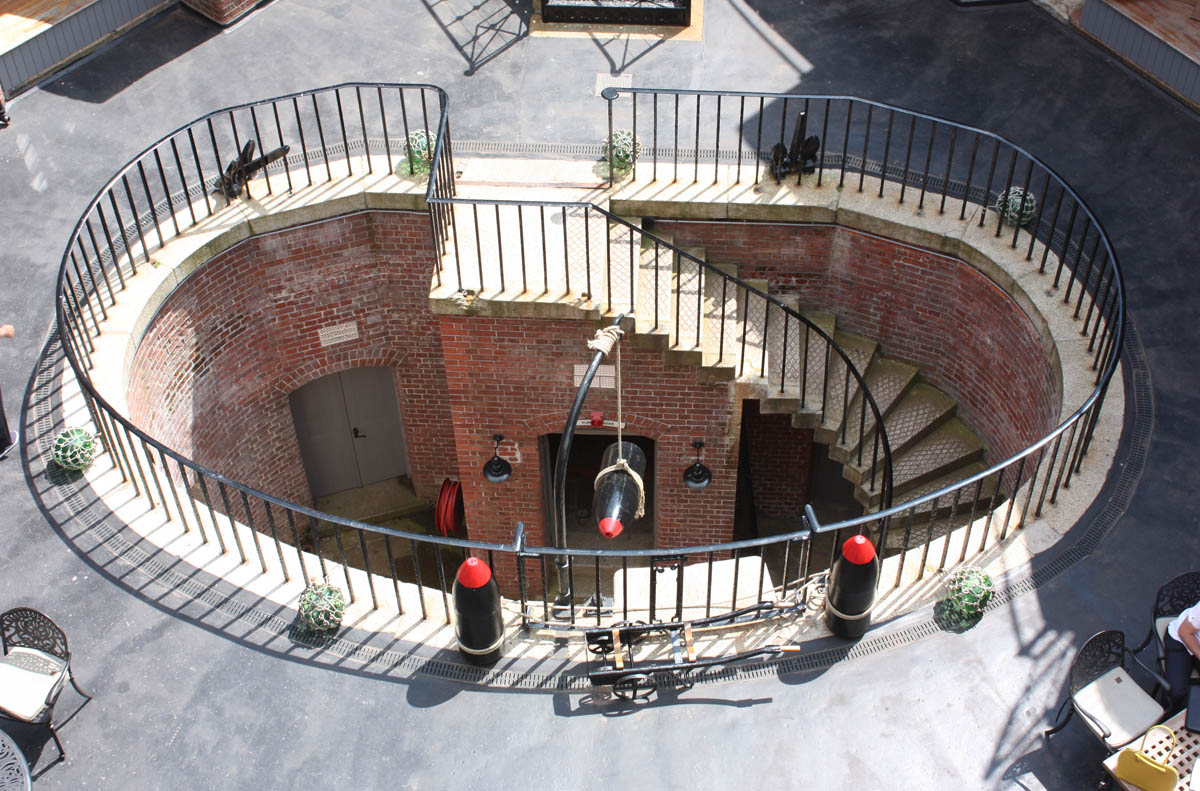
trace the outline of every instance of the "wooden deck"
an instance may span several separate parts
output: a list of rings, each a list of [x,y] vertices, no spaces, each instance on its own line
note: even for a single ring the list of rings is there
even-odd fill
[[[1200,64],[1200,0],[1105,0],[1110,6],[1195,63]]]
[[[96,0],[0,0],[0,53],[10,51],[94,2]]]

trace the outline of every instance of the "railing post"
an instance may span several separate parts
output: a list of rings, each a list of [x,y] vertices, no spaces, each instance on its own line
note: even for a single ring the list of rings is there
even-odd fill
[[[608,189],[612,189],[614,185],[614,148],[613,144],[614,124],[613,119],[614,109],[613,104],[620,92],[614,87],[608,87],[602,90],[601,95],[607,102],[608,131],[606,149],[608,164]],[[636,139],[634,145],[636,156]]]

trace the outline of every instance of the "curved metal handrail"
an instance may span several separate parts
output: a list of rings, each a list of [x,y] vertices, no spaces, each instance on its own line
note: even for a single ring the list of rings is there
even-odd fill
[[[1093,297],[1084,326],[1084,335],[1101,288],[1108,276],[1108,289],[1096,315],[1091,344],[1100,341],[1093,367],[1098,370],[1095,387],[1083,404],[1052,430],[1020,452],[954,484],[898,505],[890,504],[892,486],[890,456],[885,427],[877,405],[862,376],[848,357],[823,330],[778,300],[665,241],[590,203],[562,204],[528,201],[461,201],[455,198],[453,158],[448,118],[448,97],[439,87],[427,84],[376,83],[344,83],[334,86],[291,94],[214,111],[161,137],[129,161],[92,198],[72,230],[61,261],[56,283],[56,322],[66,358],[78,381],[88,409],[106,447],[114,459],[114,464],[136,489],[139,481],[153,504],[150,481],[154,482],[163,506],[167,504],[151,450],[162,460],[169,487],[173,487],[168,460],[173,460],[186,483],[185,468],[191,471],[201,483],[207,479],[264,503],[269,518],[271,507],[311,520],[325,522],[366,533],[454,548],[464,552],[511,553],[523,564],[523,558],[531,555],[547,557],[564,554],[592,557],[660,558],[665,555],[687,555],[708,554],[710,563],[715,553],[735,553],[781,543],[788,547],[795,541],[806,542],[812,534],[850,530],[862,531],[877,523],[883,530],[890,519],[911,513],[919,506],[933,503],[934,513],[939,502],[971,486],[980,486],[991,476],[1003,476],[1017,464],[1013,498],[1021,482],[1025,462],[1037,454],[1038,459],[1029,493],[1031,499],[1037,475],[1047,451],[1053,447],[1049,471],[1043,483],[1042,495],[1044,499],[1060,447],[1065,442],[1065,451],[1058,475],[1060,481],[1065,468],[1069,483],[1070,472],[1081,464],[1097,420],[1104,396],[1116,369],[1124,333],[1125,297],[1123,277],[1108,238],[1091,210],[1054,171],[1019,147],[990,133],[921,113],[913,113],[889,105],[846,97],[808,97],[785,94],[758,94],[705,91],[657,92],[683,95],[769,98],[859,103],[907,118],[922,119],[933,125],[929,143],[931,151],[938,124],[975,135],[995,142],[996,151],[1002,144],[1013,153],[1010,171],[1015,168],[1018,154],[1028,159],[1030,175],[1035,165],[1046,173],[1045,195],[1053,178],[1056,189],[1060,189],[1059,205],[1063,195],[1069,195],[1073,204],[1071,219],[1059,253],[1059,275],[1075,247],[1075,266],[1070,268],[1071,284],[1075,282],[1091,228],[1098,234],[1088,259],[1088,272],[1079,281],[1081,292],[1076,316],[1096,274]],[[426,91],[438,101],[438,114],[434,127],[436,138],[425,196],[430,211],[431,227],[438,253],[444,253],[452,230],[452,205],[461,202],[505,205],[580,206],[601,213],[607,221],[626,225],[630,230],[668,249],[708,273],[714,273],[779,309],[790,318],[801,322],[836,350],[860,389],[876,420],[887,460],[885,482],[881,490],[889,497],[881,511],[865,516],[826,525],[819,524],[810,508],[804,529],[777,536],[709,545],[614,552],[606,550],[563,550],[552,547],[526,547],[523,529],[519,526],[512,544],[501,544],[411,533],[334,516],[292,503],[240,483],[198,464],[160,442],[119,413],[94,387],[89,377],[91,338],[99,335],[101,322],[97,313],[104,314],[105,291],[114,305],[116,289],[110,279],[110,273],[124,286],[124,275],[119,258],[126,255],[130,274],[136,274],[136,257],[141,256],[149,262],[151,250],[163,247],[170,230],[159,216],[159,210],[167,210],[176,235],[182,231],[173,200],[186,200],[193,222],[189,229],[199,224],[192,199],[201,196],[210,216],[214,213],[207,192],[218,180],[204,173],[194,136],[208,137],[220,173],[220,156],[214,121],[229,119],[234,141],[238,140],[236,115],[248,113],[254,129],[254,139],[262,142],[256,111],[270,109],[281,146],[285,137],[279,113],[280,106],[293,106],[301,150],[290,157],[298,168],[301,156],[311,184],[312,176],[310,159],[322,155],[329,180],[334,180],[330,156],[337,157],[338,143],[327,144],[317,97],[336,101],[341,130],[341,147],[346,168],[350,171],[350,150],[359,144],[350,144],[343,114],[342,91],[353,91],[358,100],[358,110],[362,124],[362,146],[368,154],[367,165],[371,166],[372,140],[379,142],[380,138],[369,138],[361,91],[365,89],[379,91],[379,114],[389,169],[393,159],[388,128],[388,115],[384,107],[383,90],[398,91],[403,112],[405,91],[419,91],[424,122],[422,127],[428,135],[430,130],[426,100]],[[301,122],[300,100],[311,101],[321,143],[319,149],[305,144],[305,132]],[[176,144],[186,136],[195,164],[194,172],[185,165]],[[1077,243],[1074,238],[1075,213],[1081,209],[1087,223]],[[1058,226],[1057,209],[1046,240],[1047,249],[1055,245]],[[1093,271],[1096,251],[1101,247],[1111,274],[1104,269]],[[619,89],[609,100],[609,108],[616,96],[652,92],[647,89]],[[151,466],[148,478],[134,445],[134,438],[140,443],[143,456]],[[1039,212],[1039,224],[1031,234],[1030,255],[1041,228],[1041,216]],[[151,188],[147,171],[161,180],[162,189]],[[174,158],[175,170],[163,166],[163,154]],[[409,146],[408,113],[404,111],[405,146]],[[279,167],[287,173],[290,187],[292,172],[286,159]],[[144,200],[133,197],[139,181],[145,196]],[[172,190],[168,183],[171,175],[180,182],[180,188]],[[927,167],[922,174],[922,188],[931,176]],[[120,208],[122,200],[131,219],[122,218]],[[964,206],[971,197],[969,183],[963,196]],[[887,180],[887,165],[884,161],[879,176]],[[105,212],[106,200],[111,208],[111,224]],[[1106,322],[1104,335],[1098,334],[1102,318]],[[861,173],[866,174],[866,157],[859,166]],[[196,184],[189,184],[186,177],[193,172]],[[409,147],[407,157],[412,172],[412,151]],[[180,518],[185,515],[175,493]],[[840,163],[844,172],[847,158],[843,155]],[[153,245],[152,233],[158,235],[158,245]],[[127,454],[122,436],[129,442]],[[343,565],[349,566],[343,549]],[[1013,186],[1011,171],[1007,186]],[[1053,485],[1056,493],[1059,484],[1057,479]],[[524,580],[522,576],[522,593],[524,602]],[[739,142],[739,163],[742,155]],[[1014,233],[1014,245],[1019,228]],[[787,584],[785,559],[785,589]]]

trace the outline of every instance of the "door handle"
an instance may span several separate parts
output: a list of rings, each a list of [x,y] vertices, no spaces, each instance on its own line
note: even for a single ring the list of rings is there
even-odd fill
[[[352,430],[352,436],[355,438],[365,438],[366,434],[360,432],[358,428],[354,427]]]

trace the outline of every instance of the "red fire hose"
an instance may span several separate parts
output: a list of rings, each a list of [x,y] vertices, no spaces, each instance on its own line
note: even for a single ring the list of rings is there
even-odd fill
[[[450,536],[457,533],[462,524],[463,506],[461,487],[460,483],[446,478],[441,486],[435,508],[435,527],[442,536]]]

